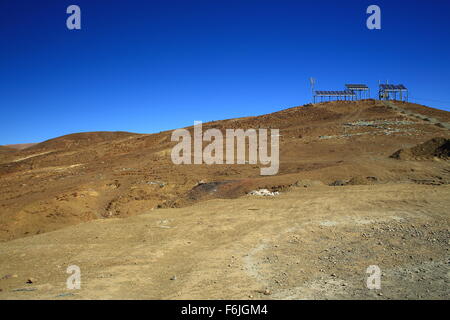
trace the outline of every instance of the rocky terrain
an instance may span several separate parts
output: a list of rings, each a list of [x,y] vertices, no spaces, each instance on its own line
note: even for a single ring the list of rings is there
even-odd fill
[[[202,127],[219,129],[280,128],[280,170],[276,176],[260,176],[260,165],[174,165],[171,160],[171,131],[154,134],[138,134],[123,132],[97,132],[72,134],[29,146],[21,150],[8,147],[0,147],[0,298],[86,299],[129,298],[137,299],[218,298],[254,299],[418,299],[449,299],[450,196],[449,133],[450,113],[410,103],[366,100],[362,101],[341,101],[300,106],[265,115],[205,123]],[[366,267],[377,264],[382,271],[382,290],[368,290],[365,284]],[[82,290],[67,290],[65,284],[68,265],[79,265],[82,273]]]

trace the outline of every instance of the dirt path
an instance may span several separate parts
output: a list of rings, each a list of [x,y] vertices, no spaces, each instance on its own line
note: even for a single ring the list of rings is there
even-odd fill
[[[399,107],[392,102],[390,101],[382,101],[386,106],[390,107],[395,110],[407,115],[408,116],[430,122],[443,128],[450,129],[450,123],[444,122],[432,117],[430,117],[417,113],[415,113],[405,109]]]
[[[403,299],[426,298],[449,299],[449,271],[450,217],[448,213],[450,185],[435,186],[408,184],[385,184],[383,185],[334,187],[323,186],[294,189],[275,197],[262,197],[248,196],[233,200],[210,200],[187,208],[154,210],[142,215],[124,219],[108,219],[94,221],[35,236],[0,243],[0,299],[193,299],[336,299],[386,299],[399,298]],[[378,265],[382,271],[382,290],[368,290],[366,286],[366,270],[369,265]],[[66,290],[66,268],[71,264],[81,267],[81,290]],[[31,284],[25,284],[28,278],[34,278]]]

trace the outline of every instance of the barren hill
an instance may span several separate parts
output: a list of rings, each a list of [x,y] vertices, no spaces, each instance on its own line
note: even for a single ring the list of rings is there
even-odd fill
[[[86,132],[70,134],[55,138],[47,140],[43,142],[32,145],[29,149],[34,151],[37,150],[73,149],[78,149],[82,147],[92,147],[97,144],[103,142],[107,142],[118,139],[126,138],[137,135],[137,134],[126,132],[117,131],[119,132],[108,132],[100,131],[98,132]]]
[[[260,176],[259,165],[173,165],[170,156],[172,145],[170,131],[153,134],[109,133],[81,133],[53,139],[20,151],[0,153],[0,251],[0,299],[56,298],[60,299],[113,298],[164,299],[222,298],[235,299],[302,299],[306,298],[411,299],[425,298],[448,299],[448,245],[450,241],[449,193],[450,169],[448,157],[449,113],[413,104],[367,100],[324,103],[295,107],[266,115],[211,122],[203,125],[204,129],[280,128],[280,171],[276,176]],[[370,265],[380,266],[383,276],[381,290],[368,290],[365,284],[366,268]],[[82,274],[82,290],[65,290],[68,265],[80,266]],[[266,197],[248,194],[253,190],[263,188],[280,192]]]
[[[265,115],[205,123],[204,130],[212,127],[221,129],[280,128],[280,169],[278,175],[263,177],[259,175],[259,165],[173,165],[170,156],[171,147],[176,143],[170,141],[170,131],[153,134],[136,134],[124,132],[102,132],[73,134],[49,140],[20,151],[0,154],[0,239],[7,240],[49,231],[88,220],[132,216],[148,212],[154,209],[168,207],[180,207],[211,198],[233,198],[241,196],[254,189],[263,188],[274,190],[287,189],[301,180],[313,180],[328,184],[338,181],[366,181],[370,176],[369,183],[409,182],[439,184],[450,181],[448,162],[431,159],[423,162],[403,162],[389,157],[399,149],[411,147],[435,137],[449,137],[449,130],[432,122],[399,111],[380,101],[367,100],[363,101],[345,101],[300,106]],[[450,119],[447,112],[405,103],[395,103],[404,110],[441,120]],[[198,181],[211,183],[198,188]]]

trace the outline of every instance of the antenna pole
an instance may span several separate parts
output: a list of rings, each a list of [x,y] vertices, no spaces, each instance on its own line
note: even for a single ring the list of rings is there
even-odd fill
[[[310,78],[311,91],[313,103],[315,103],[314,94],[314,88],[316,80],[317,79],[315,79],[311,77]]]

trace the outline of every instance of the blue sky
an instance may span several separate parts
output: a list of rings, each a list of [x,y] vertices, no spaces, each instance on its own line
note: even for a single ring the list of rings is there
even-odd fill
[[[409,88],[412,101],[450,111],[450,1],[362,0],[325,1],[205,0],[120,1],[78,0],[0,0],[0,106],[2,113],[0,144],[37,142],[69,133],[88,131],[125,131],[149,133],[192,125],[194,120],[206,121],[263,114],[310,102],[309,76],[317,78],[317,90],[340,90],[345,83],[367,83],[375,96],[378,80],[388,80],[392,83],[403,83]],[[372,4],[380,5],[382,13],[382,30],[366,29],[366,8]],[[82,30],[66,29],[66,8],[72,4],[80,5]]]

